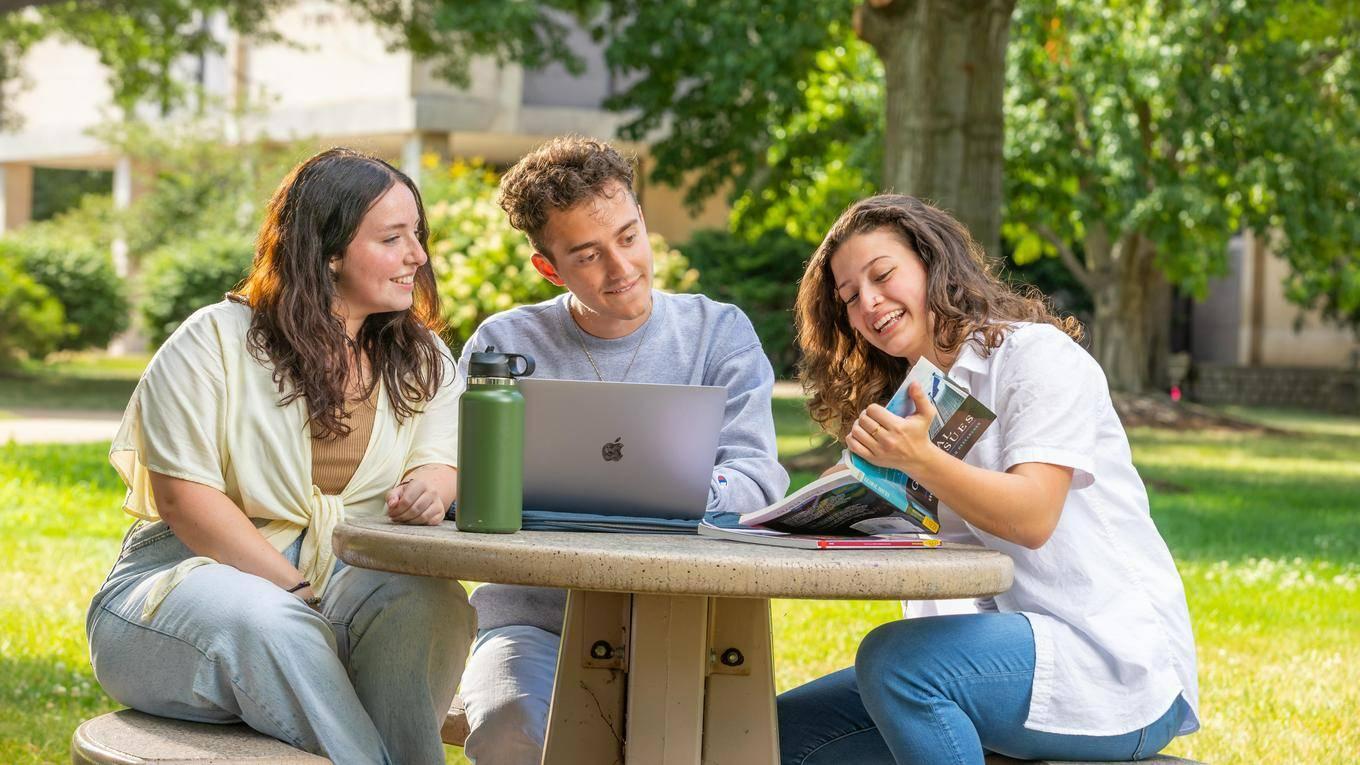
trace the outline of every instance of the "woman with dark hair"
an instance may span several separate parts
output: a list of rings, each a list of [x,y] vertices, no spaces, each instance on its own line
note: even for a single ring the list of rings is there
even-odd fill
[[[1056,318],[1037,295],[1013,293],[988,271],[980,249],[961,225],[947,214],[909,196],[884,195],[857,202],[839,218],[807,266],[795,307],[802,376],[814,420],[872,464],[903,470],[938,497],[943,537],[1000,550],[1014,561],[1014,583],[1006,593],[978,601],[970,614],[938,615],[911,603],[907,618],[874,629],[860,645],[854,666],[784,693],[777,703],[784,763],[939,763],[982,765],[986,750],[1022,759],[1127,760],[1152,756],[1173,738],[1198,729],[1195,651],[1183,587],[1170,555],[1149,516],[1148,501],[1099,366],[1079,345],[1076,321]],[[923,357],[947,372],[998,416],[963,461],[933,445],[927,431],[936,411],[918,383],[909,390],[916,413],[900,418],[883,407],[912,364]]]
[[[331,531],[344,517],[388,517],[399,523],[438,525],[455,496],[458,398],[461,387],[450,355],[436,334],[439,316],[421,197],[411,180],[383,160],[335,148],[299,164],[275,191],[259,236],[252,270],[236,294],[189,317],[155,354],[129,404],[109,456],[128,488],[124,510],[139,519],[128,532],[117,562],[88,609],[87,630],[96,677],[114,699],[147,713],[206,722],[243,721],[257,730],[340,763],[443,763],[439,731],[473,633],[473,615],[459,583],[345,567],[331,551]]]

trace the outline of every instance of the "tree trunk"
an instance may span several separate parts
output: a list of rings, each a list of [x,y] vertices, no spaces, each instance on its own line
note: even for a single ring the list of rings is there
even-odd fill
[[[1015,0],[868,0],[856,10],[855,26],[860,37],[874,47],[884,65],[886,102],[884,189],[921,197],[955,214],[992,258],[1000,257],[1003,154],[1003,105],[1006,47]]]
[[[1127,235],[1113,248],[1097,236],[1088,236],[1086,243],[1088,262],[1103,264],[1092,270],[1094,314],[1091,330],[1092,353],[1104,371],[1112,390],[1133,393],[1145,393],[1162,387],[1165,383],[1171,297],[1170,285],[1154,264],[1154,246],[1139,234]]]

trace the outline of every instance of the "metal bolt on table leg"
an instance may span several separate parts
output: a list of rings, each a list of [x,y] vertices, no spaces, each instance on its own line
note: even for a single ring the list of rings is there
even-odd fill
[[[592,644],[590,651],[591,657],[598,660],[607,660],[612,658],[614,653],[613,648],[608,641],[603,640],[599,640]]]

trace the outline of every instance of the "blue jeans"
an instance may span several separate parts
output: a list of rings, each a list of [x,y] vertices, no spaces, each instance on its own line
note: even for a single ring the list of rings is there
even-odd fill
[[[854,667],[828,675],[782,694],[778,699],[780,750],[784,765],[900,763],[914,765],[983,765],[985,751],[1022,759],[1109,761],[1137,760],[1153,756],[1175,736],[1189,708],[1179,697],[1161,718],[1143,729],[1115,736],[1062,735],[1026,729],[1035,661],[1034,636],[1024,615],[990,613],[903,620],[879,626],[861,643]]]
[[[558,634],[529,625],[508,625],[479,632],[463,674],[460,692],[470,730],[464,746],[464,755],[476,765],[519,765],[541,762],[561,638]]]
[[[220,563],[194,569],[145,621],[140,615],[154,576],[193,555],[163,522],[140,524],[130,531],[116,565],[93,599],[86,621],[94,673],[106,692],[121,703],[150,714],[209,723],[245,722],[248,726],[307,751],[328,756],[337,765],[442,765],[445,759],[439,733],[473,632],[474,614],[459,583],[341,566],[333,575],[323,597],[320,614],[269,581]],[[283,554],[296,565],[299,545],[295,544]]]

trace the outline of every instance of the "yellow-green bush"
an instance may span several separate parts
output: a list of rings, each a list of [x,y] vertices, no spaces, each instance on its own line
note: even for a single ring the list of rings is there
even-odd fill
[[[253,243],[245,234],[206,232],[196,237],[174,241],[148,255],[143,279],[145,294],[139,307],[142,318],[152,344],[159,347],[183,321],[200,308],[218,302],[244,279],[250,267],[253,255]]]
[[[0,252],[0,367],[10,365],[20,357],[41,358],[54,350],[71,332],[61,303],[44,287],[27,275],[13,257]]]
[[[50,220],[33,224],[0,239],[0,251],[8,255],[33,279],[61,303],[70,330],[58,343],[56,350],[80,350],[103,347],[128,326],[129,302],[125,283],[116,273],[111,254],[112,238],[109,221],[112,211],[110,198],[87,196],[81,205]]]

